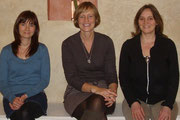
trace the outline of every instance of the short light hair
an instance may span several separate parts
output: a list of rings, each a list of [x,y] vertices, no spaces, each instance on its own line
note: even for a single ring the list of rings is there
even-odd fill
[[[75,11],[74,14],[74,23],[75,27],[79,28],[78,19],[80,14],[85,11],[90,9],[93,10],[95,18],[95,27],[97,27],[100,23],[101,19],[100,21],[100,16],[98,11],[95,5],[90,2],[85,2],[81,3]]]

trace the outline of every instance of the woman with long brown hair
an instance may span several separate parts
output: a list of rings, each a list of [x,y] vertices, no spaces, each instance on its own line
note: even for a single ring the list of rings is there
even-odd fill
[[[6,116],[12,120],[34,120],[42,115],[46,115],[47,105],[47,98],[44,89],[48,86],[50,78],[50,64],[48,51],[47,47],[43,44],[39,42],[38,37],[39,39],[39,25],[37,17],[34,12],[30,11],[23,11],[17,18],[14,27],[14,36],[15,40],[3,48],[0,55],[0,91],[3,96],[3,101],[4,109]]]
[[[135,17],[134,22],[135,29],[136,31],[132,34],[133,38],[126,41],[123,45],[121,51],[119,69],[119,77],[121,88],[125,97],[123,104],[123,114],[127,120],[150,120],[148,119],[157,120],[167,120],[176,119],[176,109],[173,109],[173,104],[174,104],[178,88],[179,81],[179,77],[178,60],[176,48],[174,42],[165,35],[163,33],[163,21],[158,11],[154,5],[148,4],[140,8]]]

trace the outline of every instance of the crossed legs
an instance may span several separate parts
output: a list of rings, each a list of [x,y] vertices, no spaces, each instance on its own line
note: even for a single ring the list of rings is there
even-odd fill
[[[92,95],[84,101],[77,107],[73,113],[73,115],[71,116],[73,116],[79,120],[107,120],[107,115],[106,117],[107,109],[109,109],[105,106],[105,102],[103,97],[99,95],[94,94]]]

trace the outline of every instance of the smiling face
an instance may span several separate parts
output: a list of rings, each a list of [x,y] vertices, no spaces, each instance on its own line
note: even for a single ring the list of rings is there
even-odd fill
[[[79,15],[78,20],[78,24],[81,31],[82,32],[93,32],[95,27],[95,18],[94,13],[92,9],[88,9],[86,10]]]
[[[26,20],[26,22],[21,22],[19,25],[19,30],[20,38],[23,39],[32,39],[30,38],[34,35],[35,29],[36,28],[34,24],[35,23],[30,22],[32,21]]]
[[[157,24],[155,20],[151,10],[147,8],[147,9],[144,10],[141,14],[138,20],[138,24],[140,29],[142,32],[142,34],[155,34],[155,28]]]

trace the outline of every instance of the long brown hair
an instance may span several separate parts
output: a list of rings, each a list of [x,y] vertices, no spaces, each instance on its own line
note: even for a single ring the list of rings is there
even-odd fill
[[[141,32],[138,22],[140,16],[145,9],[150,9],[157,24],[155,28],[155,33],[156,35],[160,35],[166,37],[167,37],[164,33],[163,35],[164,24],[161,16],[159,12],[156,7],[152,4],[147,4],[145,5],[139,9],[135,17],[134,22],[135,32],[132,32],[132,35],[133,37],[141,33]]]
[[[31,56],[37,51],[39,44],[38,37],[39,39],[39,32],[40,30],[38,20],[36,14],[33,12],[28,10],[26,11],[22,11],[24,12],[20,13],[15,22],[14,27],[13,34],[14,32],[14,39],[15,39],[12,43],[12,48],[13,54],[17,56],[18,48],[21,42],[20,38],[21,38],[19,31],[19,24],[22,23],[26,23],[24,22],[28,21],[32,22],[35,26],[35,31],[31,39],[31,43],[28,49],[28,52],[26,56]]]

